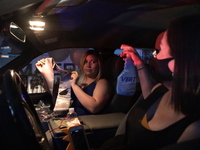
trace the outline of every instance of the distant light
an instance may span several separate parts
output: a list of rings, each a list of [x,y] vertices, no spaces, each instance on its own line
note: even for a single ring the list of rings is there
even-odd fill
[[[8,53],[12,52],[11,51],[11,47],[10,47],[6,38],[5,37],[2,41],[0,48],[0,52],[3,54],[1,55],[1,58],[7,58]],[[4,56],[2,56],[2,55],[6,55]]]
[[[35,30],[40,31],[44,30],[45,22],[39,21],[29,21],[30,27],[31,30]]]
[[[4,54],[0,55],[2,59],[3,58],[9,58],[9,55],[2,55]]]

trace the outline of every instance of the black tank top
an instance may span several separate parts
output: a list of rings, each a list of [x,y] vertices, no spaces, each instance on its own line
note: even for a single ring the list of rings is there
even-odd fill
[[[73,89],[71,87],[71,97],[73,101],[72,105],[70,106],[73,107],[74,107],[75,111],[78,115],[78,116],[85,115],[92,115],[92,113],[87,110],[79,101],[74,93]],[[91,83],[87,86],[82,89],[84,92],[91,96],[93,95],[93,92],[96,86],[96,82],[95,81]]]
[[[142,119],[150,106],[159,98],[165,94],[163,93],[167,92],[167,90],[164,86],[160,86],[154,90],[149,96],[148,98],[140,103],[133,109],[131,111],[129,114],[126,124],[126,134],[125,140],[126,146],[126,150],[156,150],[164,146],[171,144],[176,143],[179,138],[185,129],[192,123],[198,119],[190,116],[185,117],[182,119],[164,129],[157,131],[153,131],[146,128],[141,124]]]

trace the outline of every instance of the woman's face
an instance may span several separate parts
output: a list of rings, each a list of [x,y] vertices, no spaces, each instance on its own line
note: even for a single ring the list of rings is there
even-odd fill
[[[172,58],[171,51],[171,50],[168,43],[167,36],[167,31],[165,31],[161,39],[160,44],[160,50],[158,54],[157,53],[156,57],[158,60],[169,58]]]
[[[155,72],[155,77],[159,82],[170,81],[172,80],[172,65],[171,60],[172,62],[173,58],[170,52],[171,52],[171,50],[168,44],[167,33],[167,31],[163,32],[157,37],[155,48],[159,50],[157,54],[155,53],[156,54],[154,58],[151,63],[152,63],[153,68]]]
[[[96,78],[97,75],[99,71],[99,63],[97,58],[93,55],[88,55],[86,58],[83,68],[83,73],[84,71],[85,75],[91,78]]]
[[[166,33],[164,33],[160,43],[160,46],[161,50],[160,51],[157,55],[157,59],[172,58],[171,53],[170,54],[171,50],[168,43],[167,31],[164,32]],[[168,66],[171,72],[175,71],[174,70],[174,60],[173,58],[170,62],[169,60]]]

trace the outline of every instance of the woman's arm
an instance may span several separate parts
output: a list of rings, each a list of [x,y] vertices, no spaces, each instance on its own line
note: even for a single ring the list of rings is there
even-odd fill
[[[95,88],[93,92],[93,96],[91,96],[84,92],[77,84],[73,83],[71,85],[75,95],[80,102],[86,109],[92,113],[96,113],[100,111],[105,105],[106,104],[109,97],[109,85],[106,79],[100,79],[97,83]]]
[[[134,61],[134,65],[135,65],[138,71],[138,75],[140,80],[140,83],[142,91],[143,97],[146,98],[151,92],[153,87],[156,83],[153,79],[150,73],[148,68],[145,65],[141,59],[139,55],[135,49],[133,47],[126,45],[122,44],[124,45],[121,45],[121,49],[123,49],[123,51],[121,55],[119,56],[123,57],[127,57],[130,58]]]
[[[35,65],[38,70],[39,70],[42,75],[44,79],[45,87],[49,93],[50,92],[53,95],[54,78],[54,73],[52,63],[52,58],[45,58],[47,59],[42,59],[38,61]]]

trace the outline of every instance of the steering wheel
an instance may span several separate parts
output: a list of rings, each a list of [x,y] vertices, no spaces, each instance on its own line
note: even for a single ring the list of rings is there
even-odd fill
[[[0,105],[3,105],[1,113],[4,117],[2,118],[4,121],[4,129],[0,129],[6,134],[1,134],[1,139],[3,139],[7,142],[6,147],[10,150],[16,149],[37,150],[49,150],[51,149],[46,136],[43,129],[38,116],[36,112],[32,102],[18,73],[13,70],[9,70],[4,73],[3,78],[3,92]]]

